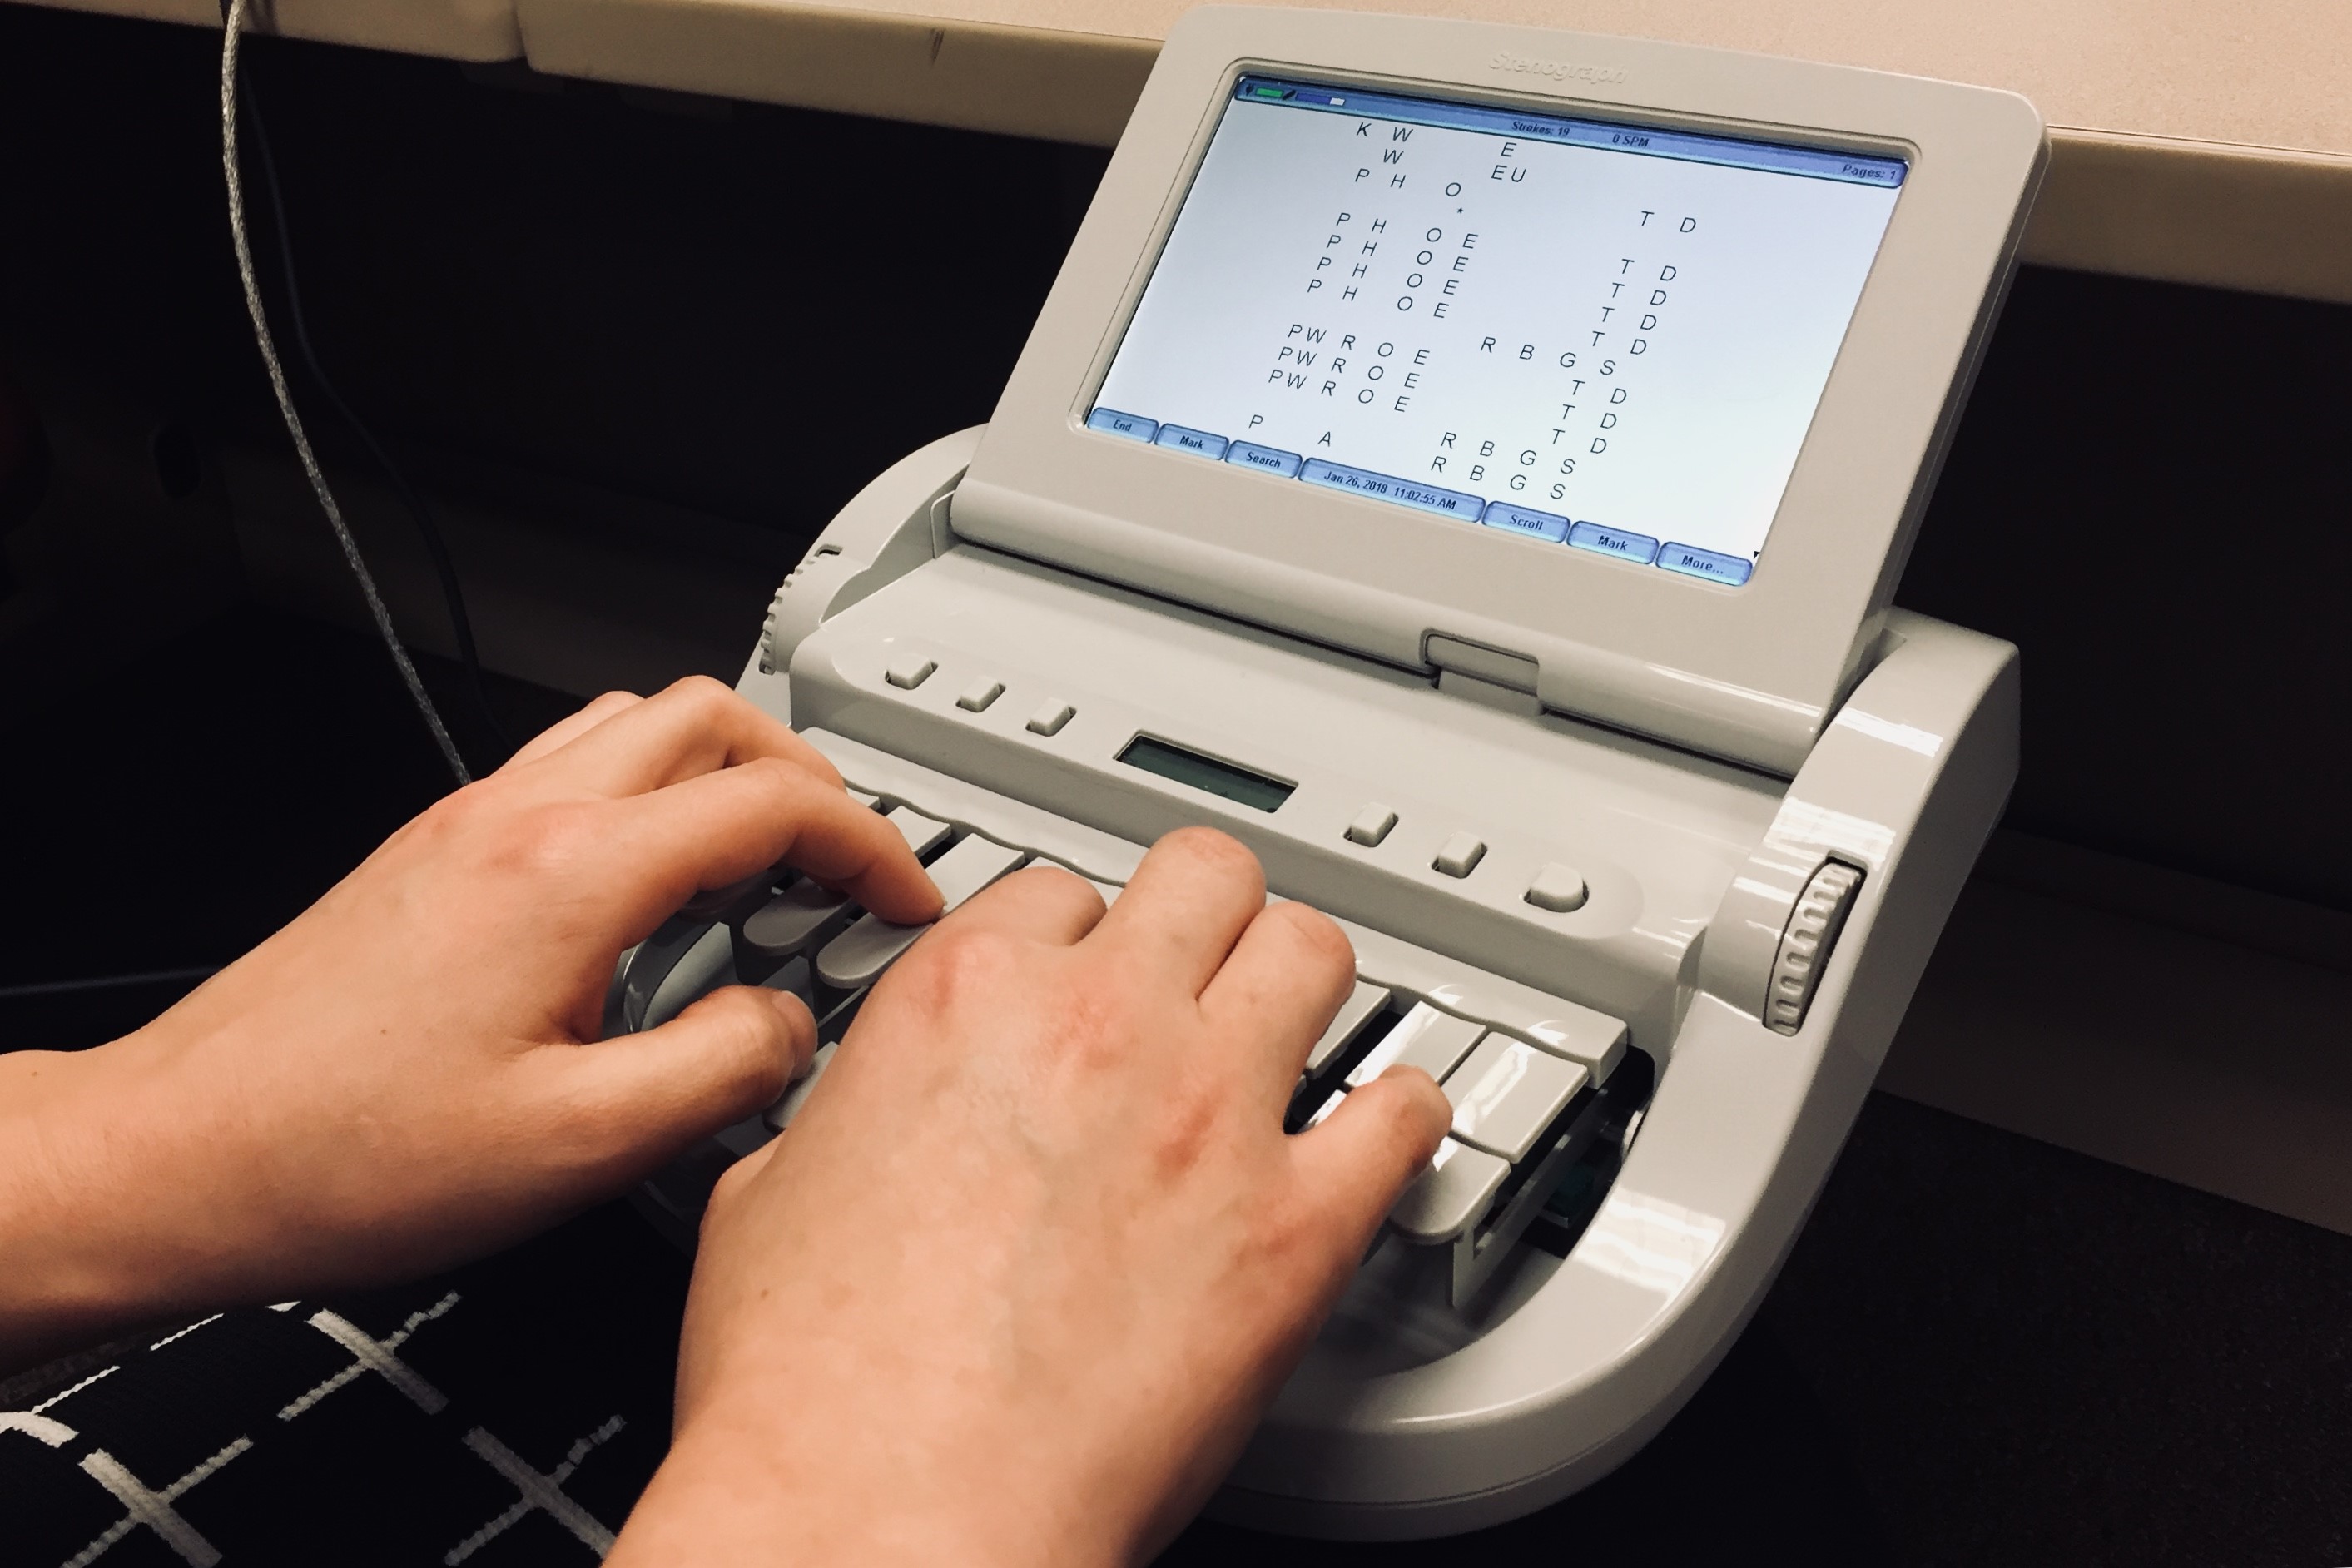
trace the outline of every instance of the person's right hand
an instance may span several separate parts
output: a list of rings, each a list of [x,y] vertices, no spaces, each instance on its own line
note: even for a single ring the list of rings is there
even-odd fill
[[[685,1327],[674,1449],[621,1537],[613,1563],[1103,1563],[1134,1559],[1171,1532],[1208,1494],[1340,1290],[1400,1191],[1428,1161],[1449,1121],[1444,1095],[1417,1068],[1392,1069],[1311,1131],[1286,1137],[1281,1116],[1307,1050],[1348,992],[1354,969],[1346,938],[1330,921],[1297,903],[1266,904],[1256,862],[1229,837],[1191,829],[1161,841],[1108,913],[1087,882],[1054,868],[1024,870],[986,890],[927,936],[881,982],[792,1130],[723,1180],[708,1215]]]

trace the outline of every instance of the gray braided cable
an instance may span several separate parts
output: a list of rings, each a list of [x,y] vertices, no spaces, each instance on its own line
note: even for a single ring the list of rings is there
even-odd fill
[[[239,275],[257,340],[282,416],[310,485],[360,587],[378,631],[409,693],[460,787],[471,782],[470,773],[397,634],[375,583],[323,474],[295,407],[263,306],[247,233],[237,142],[236,86],[241,39],[250,0],[230,0],[225,22],[221,75],[221,107],[224,160],[231,231]]]

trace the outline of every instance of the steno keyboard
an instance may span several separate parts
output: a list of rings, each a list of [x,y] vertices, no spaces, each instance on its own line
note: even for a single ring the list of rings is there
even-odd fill
[[[1544,1221],[1547,1240],[1567,1232],[1604,1186],[1634,1128],[1654,1075],[1647,1058],[1627,1048],[1625,1025],[1601,1013],[1345,921],[1340,922],[1357,953],[1357,984],[1310,1051],[1285,1121],[1292,1131],[1321,1120],[1347,1091],[1400,1062],[1423,1068],[1441,1083],[1454,1110],[1453,1134],[1390,1215],[1390,1233],[1403,1245],[1443,1250],[1446,1299],[1466,1305],[1531,1225]],[[724,1159],[783,1130],[819,1082],[873,985],[928,928],[887,923],[814,881],[786,874],[738,890],[729,904],[674,920],[629,957],[620,970],[610,1027],[625,1031],[655,1026],[719,984],[761,984],[800,994],[819,1024],[813,1069],[754,1125],[730,1130],[726,1144],[657,1178],[646,1194],[677,1237],[688,1235]],[[952,910],[999,878],[1033,862],[1059,866],[1087,879],[1108,901],[1115,900],[1144,849],[821,732],[809,736],[853,773],[852,791],[899,830]]]

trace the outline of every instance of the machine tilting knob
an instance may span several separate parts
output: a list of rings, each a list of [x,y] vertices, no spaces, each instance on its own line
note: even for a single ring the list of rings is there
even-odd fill
[[[1832,947],[1847,918],[1864,877],[1861,870],[1836,861],[1828,861],[1814,874],[1797,900],[1778,949],[1769,983],[1764,1021],[1774,1031],[1793,1036],[1802,1023]]]
[[[843,559],[845,552],[839,545],[819,543],[788,574],[771,601],[760,644],[760,671],[765,675],[775,675],[788,667],[800,637],[805,637],[827,611],[834,595],[862,564]],[[820,602],[804,605],[801,596],[814,591]],[[794,612],[792,623],[787,621],[787,610]]]
[[[782,638],[780,618],[786,598],[800,573],[796,566],[772,596],[763,625],[760,648],[760,671],[766,676],[777,673]]]

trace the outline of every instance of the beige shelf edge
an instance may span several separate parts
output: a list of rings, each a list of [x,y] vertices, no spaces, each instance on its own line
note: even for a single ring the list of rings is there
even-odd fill
[[[535,68],[554,74],[1106,146],[1116,142],[1159,47],[1149,38],[763,0],[518,0],[526,54]],[[2352,303],[2352,157],[2058,126],[2050,177],[2024,244],[2027,258],[2044,265]]]
[[[535,69],[551,74],[1101,146],[1116,142],[1158,53],[1154,39],[747,0],[524,0],[517,6],[527,57]]]
[[[511,0],[258,0],[257,31],[299,38],[475,62],[510,60],[522,58],[521,39]],[[16,0],[73,10],[194,26],[217,31],[222,24],[218,0]]]
[[[2053,126],[2053,160],[2023,242],[2024,259],[2049,266],[2352,304],[2352,156],[2138,136]]]

